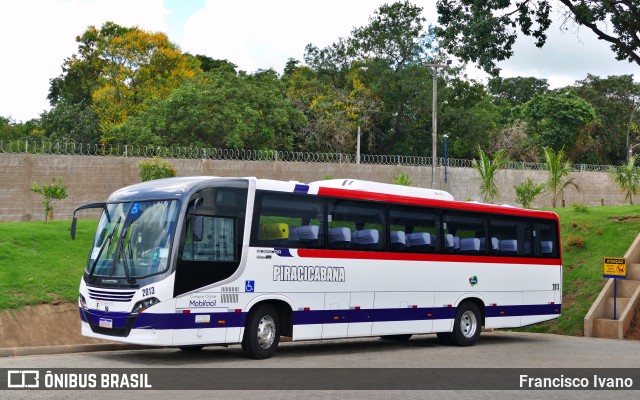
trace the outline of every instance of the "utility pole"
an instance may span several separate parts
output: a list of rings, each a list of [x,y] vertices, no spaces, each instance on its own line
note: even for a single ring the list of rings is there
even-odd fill
[[[447,68],[451,65],[451,60],[447,60],[445,64],[423,64],[432,69],[433,84],[432,109],[432,165],[431,188],[435,190],[435,166],[437,158],[437,82],[438,68]]]

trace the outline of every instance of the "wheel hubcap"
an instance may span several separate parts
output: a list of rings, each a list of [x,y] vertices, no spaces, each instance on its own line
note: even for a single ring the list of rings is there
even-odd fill
[[[258,343],[261,348],[266,349],[270,347],[274,342],[276,334],[276,328],[274,319],[268,315],[264,315],[260,321],[258,327],[258,334],[257,332]]]
[[[469,338],[473,337],[475,335],[477,328],[477,321],[476,316],[472,311],[467,311],[462,315],[460,324],[461,326],[461,330],[464,337]]]

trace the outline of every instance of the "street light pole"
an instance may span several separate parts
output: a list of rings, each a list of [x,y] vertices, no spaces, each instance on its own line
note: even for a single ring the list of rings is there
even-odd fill
[[[448,135],[446,134],[443,135],[444,143],[444,179],[445,185],[447,182],[447,168],[448,164],[447,159],[447,143]]]
[[[435,190],[435,166],[437,158],[437,80],[438,68],[447,68],[451,64],[451,60],[447,60],[445,64],[425,64],[425,66],[430,67],[433,71],[432,75],[433,77],[432,116],[432,171],[431,188]]]

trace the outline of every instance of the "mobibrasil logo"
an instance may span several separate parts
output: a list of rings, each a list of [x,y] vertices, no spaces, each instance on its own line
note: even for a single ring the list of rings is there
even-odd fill
[[[469,282],[471,286],[472,287],[473,287],[478,284],[478,277],[475,275],[471,277],[469,277]]]

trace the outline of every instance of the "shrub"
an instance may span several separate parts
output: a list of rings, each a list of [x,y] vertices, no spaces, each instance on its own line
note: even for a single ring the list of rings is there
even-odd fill
[[[523,208],[530,208],[531,204],[535,198],[544,191],[545,187],[544,183],[534,183],[531,178],[527,178],[527,180],[519,185],[514,185],[516,196],[516,202],[522,204]]]
[[[575,235],[569,234],[567,238],[567,246],[569,247],[580,248],[584,248],[585,244],[585,242],[584,238],[578,235]]]
[[[172,177],[176,177],[176,170],[170,163],[166,161],[161,161],[156,155],[151,161],[143,160],[138,163],[139,176],[143,182],[158,179]]]
[[[45,222],[48,223],[49,219],[53,220],[53,207],[51,204],[51,200],[62,200],[68,197],[66,186],[63,185],[61,176],[57,178],[52,178],[52,185],[43,184],[40,188],[36,182],[34,182],[31,190],[36,193],[41,194],[44,198],[42,204],[44,207]]]
[[[399,175],[395,177],[393,183],[397,185],[407,186],[411,186],[412,184],[413,183],[408,174],[400,173]]]
[[[572,206],[573,210],[577,212],[584,213],[589,213],[589,209],[583,204],[579,203],[573,203]]]

